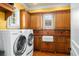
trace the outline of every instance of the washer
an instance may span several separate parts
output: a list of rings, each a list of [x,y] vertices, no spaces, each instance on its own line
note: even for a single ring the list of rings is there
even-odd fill
[[[2,37],[4,45],[4,49],[6,57],[7,56],[22,56],[31,55],[33,54],[28,54],[29,51],[27,50],[29,50],[33,49],[33,44],[31,48],[31,49],[30,48],[28,44],[29,40],[28,42],[28,36],[31,36],[29,35],[32,31],[33,34],[33,31],[29,29],[27,30],[7,30],[1,31],[2,33]],[[30,32],[30,33],[29,34],[29,32]],[[32,52],[33,52],[33,51],[32,50]]]
[[[28,33],[28,34],[27,38],[28,36],[27,40],[28,38],[27,50],[27,55],[29,56],[33,55],[33,51],[34,43],[34,39],[33,30],[29,30]]]

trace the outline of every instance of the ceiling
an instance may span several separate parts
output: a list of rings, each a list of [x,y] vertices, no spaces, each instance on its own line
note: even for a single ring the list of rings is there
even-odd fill
[[[25,6],[29,8],[29,10],[32,10],[44,8],[48,8],[61,6],[71,5],[68,3],[24,3]]]

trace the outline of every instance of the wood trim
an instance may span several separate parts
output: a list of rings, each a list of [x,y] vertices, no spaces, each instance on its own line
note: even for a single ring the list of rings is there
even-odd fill
[[[7,3],[0,3],[0,7],[1,7],[12,12],[14,11],[14,7]]]
[[[5,14],[5,19],[6,21],[8,17],[12,15],[12,12],[6,11]]]
[[[52,12],[61,11],[65,10],[64,11],[66,10],[70,10],[70,6],[64,6],[62,7],[49,8],[45,8],[43,9],[31,10],[28,12],[32,13],[45,13]]]

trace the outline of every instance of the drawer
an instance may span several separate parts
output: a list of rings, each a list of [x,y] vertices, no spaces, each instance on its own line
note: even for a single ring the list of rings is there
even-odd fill
[[[55,32],[56,36],[65,36],[65,31],[57,31]]]
[[[56,42],[59,43],[57,42],[62,43],[66,43],[66,41],[65,37],[55,37],[54,40],[54,42]]]
[[[42,34],[45,35],[54,35],[56,33],[52,30],[43,30]]]
[[[48,35],[48,31],[44,31],[43,30],[42,35]]]

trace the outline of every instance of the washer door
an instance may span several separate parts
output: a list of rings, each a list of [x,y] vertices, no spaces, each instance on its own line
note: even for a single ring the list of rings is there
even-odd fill
[[[24,35],[20,35],[15,41],[14,43],[13,50],[14,54],[17,56],[21,56],[26,50],[27,41],[25,36]]]
[[[28,37],[28,45],[31,46],[32,46],[34,37],[33,33],[30,33]]]

